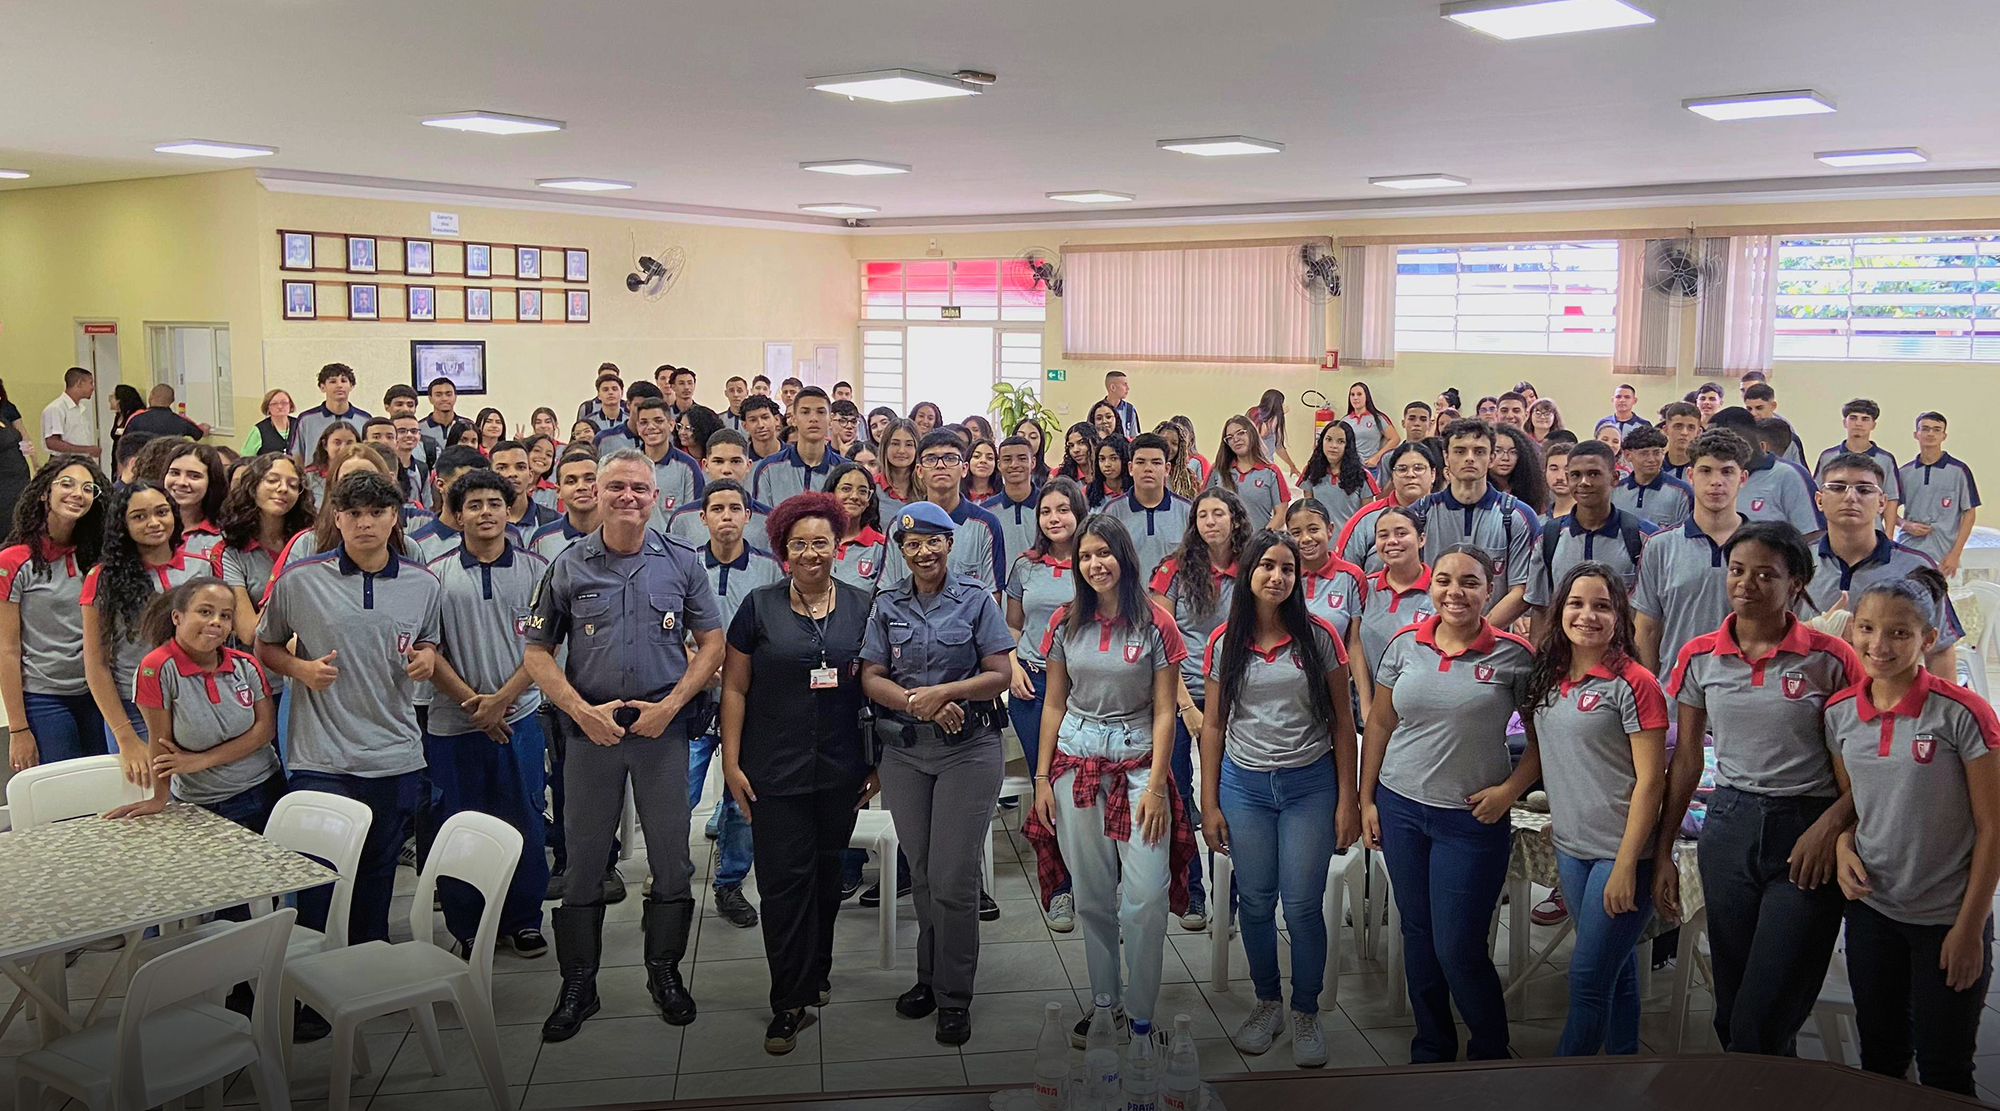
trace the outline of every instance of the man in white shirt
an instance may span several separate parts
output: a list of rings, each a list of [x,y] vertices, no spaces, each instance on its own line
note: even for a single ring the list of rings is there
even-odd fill
[[[98,447],[95,414],[87,403],[94,394],[95,381],[93,372],[80,367],[70,367],[64,375],[64,392],[43,409],[41,424],[44,445],[52,454],[69,453],[80,454],[95,459],[102,454]]]

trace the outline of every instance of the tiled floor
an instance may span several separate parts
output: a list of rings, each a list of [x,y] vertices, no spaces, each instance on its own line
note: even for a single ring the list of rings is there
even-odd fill
[[[899,917],[900,961],[893,973],[875,968],[876,913],[851,904],[840,915],[832,1004],[819,1010],[791,1055],[773,1058],[762,1051],[768,984],[760,929],[738,930],[714,915],[707,885],[687,973],[702,1013],[693,1025],[678,1029],[661,1022],[645,990],[638,925],[644,856],[625,862],[631,897],[609,910],[601,991],[604,1009],[570,1042],[544,1046],[538,1032],[559,983],[553,954],[530,962],[503,953],[496,958],[495,1005],[511,1099],[520,1108],[924,1085],[1027,1083],[1044,1004],[1059,1000],[1072,1021],[1089,995],[1081,935],[1049,932],[1032,900],[1033,861],[1017,831],[1019,812],[1008,812],[996,829],[996,897],[1004,915],[984,928],[973,1041],[958,1050],[934,1042],[932,1021],[908,1022],[895,1015],[889,1001],[913,983],[916,924],[907,910]],[[449,1070],[434,1077],[407,1022],[380,1020],[365,1033],[370,1072],[353,1083],[353,1111],[471,1111],[488,1104],[466,1040],[450,1013],[440,1015]],[[1291,1069],[1288,1041],[1257,1057],[1240,1055],[1227,1040],[1254,1000],[1248,979],[1235,979],[1220,993],[1209,986],[1208,938],[1171,926],[1160,1015],[1192,1015],[1206,1075]],[[1323,1010],[1331,1067],[1373,1066],[1406,1060],[1411,1027],[1389,1004],[1386,975],[1373,963],[1356,968],[1350,959],[1334,1005]],[[1561,1031],[1566,987],[1559,975],[1549,974],[1529,986],[1512,1029],[1513,1047],[1522,1056],[1550,1055]],[[324,1111],[329,1059],[325,1041],[297,1048],[293,1069],[293,1104],[305,1111]],[[33,1028],[18,1021],[0,1043],[0,1110],[14,1103],[12,1058],[32,1046]],[[1641,1032],[1649,1051],[1663,1048],[1671,978],[1661,975],[1646,1003]],[[72,970],[72,995],[95,989],[115,961],[115,954],[82,955]],[[1981,1076],[2000,1086],[2000,1014],[1981,1031]],[[1690,1022],[1690,1048],[1715,1049],[1707,993],[1696,990]],[[406,938],[412,873],[404,871],[392,919]],[[704,878],[714,853],[696,825],[691,843]],[[226,1103],[249,1104],[255,1099],[246,1077],[230,1086]],[[1231,976],[1248,975],[1240,940],[1232,943]],[[1817,1038],[1801,1037],[1802,1055],[1819,1057]],[[1351,931],[1342,930],[1344,951],[1352,953]],[[1506,960],[1504,927],[1496,951]]]

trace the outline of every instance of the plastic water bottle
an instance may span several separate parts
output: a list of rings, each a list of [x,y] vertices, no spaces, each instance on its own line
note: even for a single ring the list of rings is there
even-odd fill
[[[1034,1072],[1035,1111],[1066,1111],[1070,1070],[1068,1055],[1069,1043],[1063,1027],[1061,1003],[1051,1002],[1045,1007],[1045,1021],[1037,1042]]]
[[[1159,1061],[1153,1045],[1151,1023],[1144,1020],[1136,1020],[1132,1023],[1131,1040],[1123,1066],[1122,1085],[1126,1111],[1159,1111]]]
[[[1200,1067],[1189,1014],[1176,1015],[1161,1085],[1160,1105],[1165,1111],[1199,1111],[1202,1102]]]
[[[1084,1060],[1083,1094],[1085,1106],[1095,1111],[1117,1107],[1121,1092],[1117,1032],[1111,997],[1107,994],[1097,994],[1094,999],[1094,1011],[1086,1037]]]

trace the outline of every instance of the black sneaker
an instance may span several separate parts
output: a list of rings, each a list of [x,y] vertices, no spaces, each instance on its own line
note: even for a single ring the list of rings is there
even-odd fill
[[[936,1010],[935,996],[930,986],[919,983],[898,997],[895,1003],[895,1010],[904,1017],[915,1020],[927,1017]]]
[[[1002,916],[997,903],[982,889],[979,899],[979,911],[978,916],[981,921],[996,921]]]
[[[604,880],[603,889],[603,902],[607,905],[621,903],[627,896],[626,884],[617,868],[613,866],[607,870]]]
[[[746,929],[756,926],[759,921],[758,913],[743,894],[739,885],[715,889],[715,905],[718,915],[736,927]]]
[[[776,1056],[788,1054],[795,1049],[799,1031],[813,1020],[803,1007],[779,1012],[773,1016],[765,1035],[764,1048],[767,1053]]]
[[[952,1046],[962,1046],[969,1041],[971,1033],[969,1009],[963,1008],[940,1008],[937,1012],[935,1040],[940,1044]]]
[[[843,903],[855,897],[862,887],[858,878],[851,883],[843,881],[839,894],[839,901]],[[879,896],[877,902],[879,903]]]
[[[528,959],[540,958],[547,953],[549,946],[543,934],[539,929],[530,928],[521,930],[505,936],[505,943],[517,956]]]
[[[880,883],[863,890],[858,903],[863,907],[879,907],[881,899]],[[897,895],[898,900],[910,897],[912,890],[910,883],[906,882],[899,885]]]

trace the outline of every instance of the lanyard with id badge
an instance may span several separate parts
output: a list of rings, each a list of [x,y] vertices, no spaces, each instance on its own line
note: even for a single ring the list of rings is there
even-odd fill
[[[826,625],[829,621],[834,588],[830,582],[825,598],[828,608],[824,615],[814,616],[812,604],[807,601],[805,596],[794,583],[790,589],[806,611],[807,623],[819,655],[819,665],[809,670],[809,690],[824,690],[837,689],[839,685],[839,669],[829,665],[826,654],[825,633]]]

